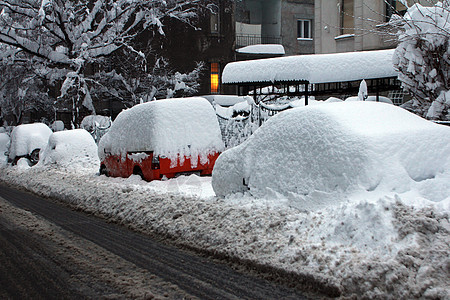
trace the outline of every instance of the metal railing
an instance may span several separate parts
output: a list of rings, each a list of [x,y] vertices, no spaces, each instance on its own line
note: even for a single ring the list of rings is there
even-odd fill
[[[239,47],[243,47],[251,45],[262,44],[281,44],[281,37],[269,36],[263,36],[255,34],[243,34],[245,35],[239,34],[241,35],[236,35],[236,46]]]

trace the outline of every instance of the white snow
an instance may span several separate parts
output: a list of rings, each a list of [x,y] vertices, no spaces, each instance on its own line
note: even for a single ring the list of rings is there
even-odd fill
[[[292,198],[293,203],[301,207],[305,205],[309,207],[325,202],[335,202],[336,195],[349,194],[360,190],[371,191],[378,189],[403,192],[408,190],[411,184],[433,178],[450,168],[450,128],[427,121],[400,108],[382,103],[356,101],[352,102],[332,103],[291,109],[272,117],[244,143],[221,154],[216,163],[213,173],[212,182],[214,190],[218,196],[225,196],[233,193],[249,191],[254,197],[266,197],[278,193]],[[450,195],[450,186],[447,191]]]
[[[262,82],[267,83],[289,81],[299,81],[304,80],[313,84],[318,83],[351,81],[376,78],[396,77],[397,73],[394,68],[392,61],[394,50],[378,50],[376,51],[368,51],[325,54],[304,55],[244,61],[230,63],[225,66],[222,76],[222,82],[226,84],[252,82]]]
[[[252,45],[243,47],[235,50],[237,51],[235,52],[246,54],[254,54],[273,55],[283,55],[285,54],[285,50],[283,46],[284,45],[276,44],[258,44],[256,45]]]
[[[217,118],[213,108],[205,98],[179,98],[153,101],[137,105],[120,113],[114,121],[108,133],[103,136],[99,143],[99,156],[103,160],[106,151],[117,155],[124,155],[128,152],[154,151],[154,155],[164,155],[176,161],[178,156],[195,157],[200,156],[200,161],[206,161],[208,154],[222,151],[224,147]]]
[[[12,161],[16,156],[22,156],[30,154],[33,150],[38,149],[43,149],[47,145],[48,139],[52,132],[50,128],[46,125],[42,123],[34,123],[32,124],[26,124],[20,125],[14,128],[11,134],[11,141],[9,153],[9,157]]]
[[[169,236],[182,244],[216,253],[230,256],[285,270],[306,278],[311,285],[324,292],[335,291],[344,298],[387,299],[449,299],[450,207],[450,167],[448,163],[448,128],[431,124],[418,118],[400,113],[396,107],[381,103],[359,102],[344,102],[290,110],[292,112],[308,109],[332,120],[322,119],[324,128],[330,131],[329,122],[339,126],[332,132],[339,133],[340,128],[343,137],[357,139],[358,144],[347,146],[336,143],[336,151],[348,148],[356,154],[344,153],[348,164],[337,176],[359,165],[367,168],[367,162],[357,157],[361,155],[368,160],[389,159],[393,165],[378,164],[373,177],[393,171],[390,178],[370,191],[360,188],[348,193],[324,192],[316,191],[302,198],[292,194],[284,195],[275,191],[262,198],[240,193],[223,198],[215,196],[209,177],[185,176],[165,181],[144,182],[137,175],[126,179],[98,176],[98,166],[88,165],[74,173],[54,166],[27,167],[28,165],[0,167],[0,180],[21,186],[44,196],[55,197],[78,208],[130,226],[138,230]],[[346,107],[364,106],[371,107],[378,120],[362,108],[360,114],[349,116]],[[320,142],[312,139],[313,131],[301,138],[322,150]],[[429,175],[427,179],[412,181],[410,175]],[[260,149],[260,160],[264,159],[264,148],[273,146],[269,141]],[[310,170],[328,174],[329,170],[315,168],[313,163]],[[306,204],[320,202],[324,205],[311,207]],[[380,145],[368,141],[369,137],[379,141]],[[362,142],[367,148],[355,149]],[[313,127],[312,117],[308,117],[312,124],[300,124]],[[270,173],[271,180],[281,179]],[[288,163],[293,167],[298,157]],[[332,107],[337,109],[336,114],[330,111]],[[325,136],[331,138],[332,134],[324,132]],[[440,143],[443,148],[432,148]],[[381,153],[388,146],[390,151]],[[285,168],[282,163],[276,168]]]
[[[47,146],[41,151],[38,165],[51,165],[59,167],[57,168],[62,168],[75,170],[81,167],[91,166],[97,169],[100,163],[97,152],[98,151],[97,146],[92,136],[85,129],[75,129],[73,130],[61,131],[53,133],[49,138]]]

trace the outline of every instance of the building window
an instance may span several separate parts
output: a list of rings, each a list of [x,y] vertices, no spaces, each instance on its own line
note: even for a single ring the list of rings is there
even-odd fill
[[[311,20],[308,20],[301,19],[297,20],[297,38],[300,39],[312,39],[312,35],[311,24],[312,24]]]
[[[210,17],[210,33],[213,34],[219,34],[219,13],[217,12],[211,12]]]
[[[211,86],[210,84],[211,92],[212,94],[216,94],[219,93],[219,63],[211,63],[211,67],[210,65],[211,71],[211,77],[210,75],[211,81]]]
[[[387,0],[386,3],[386,21],[389,21],[391,16],[394,14],[402,15],[402,16],[406,13],[407,9],[401,2],[402,1],[394,0]]]
[[[350,34],[354,34],[354,0],[341,0],[340,5],[340,19],[341,35]]]

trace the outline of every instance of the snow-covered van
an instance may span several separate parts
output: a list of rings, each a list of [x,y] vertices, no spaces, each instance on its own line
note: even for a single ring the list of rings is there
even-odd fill
[[[109,130],[99,141],[100,173],[115,177],[128,177],[133,174],[138,175],[148,181],[174,177],[181,174],[196,173],[200,175],[210,175],[217,157],[224,147],[218,122],[214,109],[206,99],[198,97],[158,100],[137,105],[120,113],[114,121]]]

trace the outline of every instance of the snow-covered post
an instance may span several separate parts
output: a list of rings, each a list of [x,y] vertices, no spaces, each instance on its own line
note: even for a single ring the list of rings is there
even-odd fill
[[[367,99],[368,95],[368,91],[367,84],[365,80],[362,80],[360,84],[358,95],[358,100],[361,101],[365,101]]]

